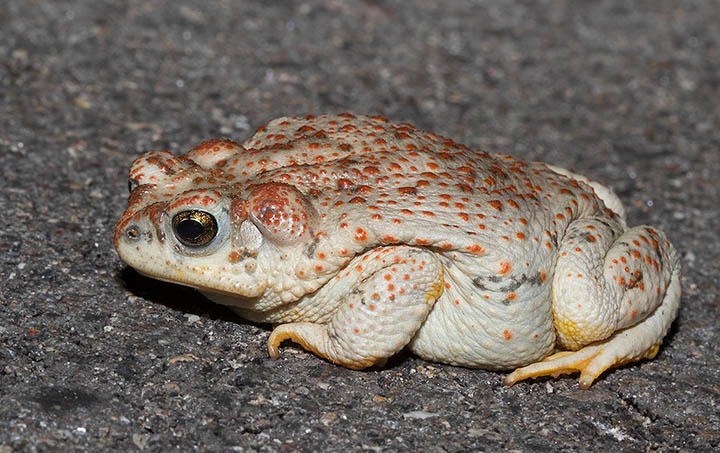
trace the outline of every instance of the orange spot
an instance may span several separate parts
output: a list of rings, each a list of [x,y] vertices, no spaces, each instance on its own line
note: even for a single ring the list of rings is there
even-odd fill
[[[504,275],[508,273],[512,270],[512,265],[507,261],[504,261],[500,262],[500,269],[499,274]]]
[[[402,187],[397,189],[400,195],[417,195],[417,189],[413,187]]]
[[[360,241],[366,241],[367,239],[367,233],[364,229],[360,228],[358,228],[357,227],[355,237],[354,235],[355,240]]]
[[[505,329],[503,333],[506,340],[510,340],[512,338],[512,334],[509,330]]]
[[[239,261],[241,256],[240,255],[238,252],[234,251],[233,250],[230,254],[230,261],[234,263]]]
[[[481,254],[485,253],[485,251],[483,247],[479,245],[475,244],[473,244],[466,247],[466,248],[470,253],[477,254]]]

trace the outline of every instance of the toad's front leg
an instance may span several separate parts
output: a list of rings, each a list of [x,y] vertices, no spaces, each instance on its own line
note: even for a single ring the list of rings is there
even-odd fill
[[[418,248],[402,246],[377,248],[355,259],[334,279],[328,283],[331,297],[336,297],[339,301],[337,310],[326,324],[303,322],[284,324],[275,328],[268,339],[268,350],[271,357],[275,358],[279,356],[278,346],[285,340],[292,340],[315,354],[332,362],[354,369],[361,369],[383,362],[406,346],[424,321],[444,288],[443,269],[439,260],[431,252]]]

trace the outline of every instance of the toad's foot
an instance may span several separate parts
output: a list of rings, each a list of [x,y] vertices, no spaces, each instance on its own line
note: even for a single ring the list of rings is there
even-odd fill
[[[652,360],[659,350],[660,343],[657,343],[639,354],[633,354],[623,350],[629,340],[621,332],[610,340],[599,344],[587,346],[578,351],[563,351],[555,354],[539,362],[517,369],[505,378],[504,383],[509,386],[526,379],[550,375],[556,378],[563,374],[570,374],[580,371],[579,388],[586,389],[605,371],[610,368],[620,366],[626,363],[646,358]]]
[[[374,365],[379,365],[407,345],[426,318],[438,297],[442,294],[444,286],[442,265],[433,254],[422,249],[410,247],[382,247],[369,252],[350,263],[347,273],[341,273],[338,278],[328,283],[342,289],[337,295],[342,298],[335,313],[327,324],[304,322],[284,324],[275,328],[268,339],[268,352],[273,359],[279,357],[278,347],[285,340],[294,341],[307,350],[330,361],[352,369],[361,369]]]

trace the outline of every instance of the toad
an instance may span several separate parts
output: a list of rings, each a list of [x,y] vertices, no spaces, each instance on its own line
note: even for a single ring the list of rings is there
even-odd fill
[[[621,202],[609,188],[563,168],[469,148],[444,137],[382,118],[342,114],[275,119],[242,144],[227,140],[206,141],[178,158],[166,151],[149,152],[136,159],[129,173],[129,206],[115,228],[115,246],[122,260],[146,276],[193,287],[213,301],[229,306],[246,319],[275,325],[267,342],[270,357],[278,358],[281,343],[288,339],[328,361],[354,369],[383,365],[387,359],[406,347],[423,359],[460,366],[497,370],[515,370],[504,379],[507,385],[532,377],[580,372],[580,387],[587,388],[605,369],[654,356],[678,311],[681,291],[679,255],[662,232],[649,226],[628,227]]]

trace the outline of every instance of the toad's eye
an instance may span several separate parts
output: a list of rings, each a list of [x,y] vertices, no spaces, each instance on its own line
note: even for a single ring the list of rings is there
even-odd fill
[[[204,211],[198,210],[189,210],[180,212],[173,217],[172,224],[175,236],[181,243],[189,247],[201,247],[207,245],[214,239],[218,231],[218,226],[214,217],[210,214]]]

